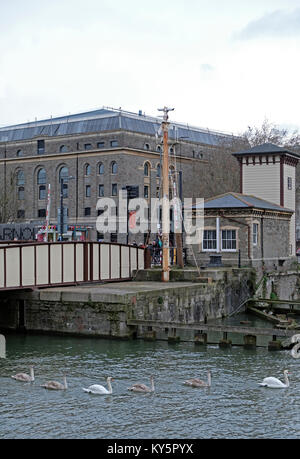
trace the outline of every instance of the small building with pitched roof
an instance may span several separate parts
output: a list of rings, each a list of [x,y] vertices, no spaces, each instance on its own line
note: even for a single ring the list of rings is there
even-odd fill
[[[204,224],[202,237],[198,244],[188,247],[188,259],[191,263],[196,259],[198,266],[209,266],[212,256],[220,255],[223,266],[238,266],[240,261],[240,266],[264,267],[270,269],[277,269],[281,266],[286,266],[291,261],[290,250],[290,223],[294,213],[293,209],[283,207],[276,203],[268,201],[253,195],[230,192],[204,200]],[[203,207],[193,206],[194,217],[199,212],[203,212]]]

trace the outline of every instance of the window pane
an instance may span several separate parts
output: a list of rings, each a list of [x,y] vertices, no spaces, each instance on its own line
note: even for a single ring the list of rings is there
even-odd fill
[[[37,180],[37,184],[42,185],[46,184],[46,173],[45,169],[41,169],[38,171]]]
[[[43,185],[42,184],[39,188],[39,200],[43,200],[46,199],[46,187]]]
[[[112,196],[117,196],[117,184],[112,184]]]
[[[99,197],[104,197],[104,185],[99,185]]]
[[[102,174],[100,175],[104,174],[104,166],[105,165],[101,164],[99,166],[99,174]]]

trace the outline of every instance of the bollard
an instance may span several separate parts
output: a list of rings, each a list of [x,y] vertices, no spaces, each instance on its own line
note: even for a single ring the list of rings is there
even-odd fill
[[[256,336],[254,335],[245,335],[244,338],[244,349],[246,349],[251,350],[256,349]]]
[[[268,350],[271,351],[277,351],[282,349],[282,344],[280,340],[274,340],[268,343]]]
[[[221,341],[220,339],[219,346],[221,348],[231,348],[232,344],[232,341],[227,339],[222,339]]]
[[[194,343],[197,345],[206,345],[207,343],[207,334],[205,333],[197,333],[195,334]]]
[[[155,341],[156,339],[156,331],[151,330],[146,332],[145,332],[143,336],[143,339],[146,341]]]
[[[178,336],[176,336],[176,328],[171,328],[171,334],[169,329],[168,342],[168,343],[173,344],[179,343],[180,341],[180,337]]]

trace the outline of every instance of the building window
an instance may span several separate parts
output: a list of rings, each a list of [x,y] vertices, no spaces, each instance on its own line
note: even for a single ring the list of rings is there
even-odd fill
[[[87,176],[91,175],[91,166],[88,164],[86,164],[85,167],[85,175]]]
[[[97,232],[97,241],[99,242],[104,241],[104,233]]]
[[[67,166],[66,168],[65,166],[61,168],[59,174],[59,181],[61,185],[61,180],[63,180],[63,198],[68,198],[68,183],[66,183],[66,179],[67,180],[69,176],[69,172]]]
[[[43,168],[39,170],[37,176],[37,184],[40,185],[45,185],[46,183],[46,172],[44,168]]]
[[[112,184],[112,196],[117,196],[118,189],[117,188],[117,184]]]
[[[148,178],[149,174],[149,163],[145,163],[144,168],[144,176],[147,176]]]
[[[202,243],[203,250],[207,251],[211,250],[212,251],[216,250],[217,246],[216,234],[216,230],[204,230],[203,235],[203,245]]]
[[[43,200],[46,199],[46,189],[45,185],[40,185],[39,188],[39,200]]]
[[[37,143],[37,154],[41,154],[45,153],[45,141],[43,140],[38,140]]]
[[[236,238],[236,230],[222,230],[222,250],[224,251],[228,250],[231,251],[235,251],[237,247]]]
[[[24,219],[25,217],[25,210],[23,209],[19,209],[17,212],[17,218],[20,219]]]
[[[258,225],[259,224],[255,223],[253,225],[253,245],[258,245]]]
[[[292,182],[292,177],[288,177],[288,190],[292,190],[293,189]]]
[[[18,150],[16,156],[19,157],[23,156],[23,152],[20,148],[20,150]]]
[[[157,151],[160,152],[162,151],[161,147],[159,144],[157,147]]]
[[[86,207],[85,209],[84,207],[84,216],[90,216],[91,214],[91,208],[90,207]]]
[[[88,143],[84,144],[84,149],[87,150],[91,150],[92,148],[92,144]]]
[[[38,216],[39,218],[43,218],[46,217],[46,209],[38,209]]]
[[[99,169],[98,170],[100,175],[103,175],[104,173],[104,164],[102,163],[99,164]]]
[[[101,184],[99,186],[99,197],[104,197],[104,186],[105,185]]]
[[[149,198],[149,186],[144,186],[144,198]]]
[[[25,176],[24,171],[20,170],[17,173],[17,184],[18,186],[26,184],[25,183]]]
[[[67,152],[68,150],[67,146],[63,145],[61,145],[59,150],[61,151],[59,152]]]
[[[25,188],[23,187],[19,187],[18,190],[18,200],[24,200],[25,198]]]
[[[119,145],[118,141],[116,140],[112,140],[110,143],[111,147],[118,147]]]
[[[112,162],[111,167],[111,173],[113,174],[117,174],[118,170],[118,167],[116,162]]]
[[[87,197],[91,197],[91,185],[86,185],[85,190],[85,196]]]
[[[145,143],[144,147],[146,150],[150,150],[150,145],[147,143]]]
[[[105,147],[105,142],[98,142],[97,144],[97,148],[101,149]]]

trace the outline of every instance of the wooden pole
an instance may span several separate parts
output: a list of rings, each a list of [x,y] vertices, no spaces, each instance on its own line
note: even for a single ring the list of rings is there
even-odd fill
[[[170,214],[169,191],[169,159],[168,136],[169,123],[168,120],[168,113],[171,109],[165,107],[159,110],[164,112],[163,123],[162,121],[163,139],[163,153],[162,176],[163,186],[162,219],[162,282],[169,282],[169,242],[170,220]]]

